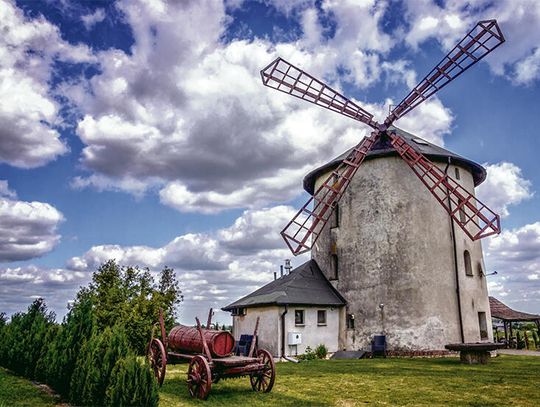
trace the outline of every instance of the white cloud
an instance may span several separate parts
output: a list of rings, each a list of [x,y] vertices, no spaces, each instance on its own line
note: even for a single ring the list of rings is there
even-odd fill
[[[76,293],[80,286],[88,283],[92,275],[88,273],[75,272],[71,270],[42,268],[32,265],[19,267],[9,268],[0,268],[0,309],[9,315],[26,309],[33,300],[40,297],[44,298],[49,309],[55,311],[61,318],[67,310],[67,306],[68,302],[74,299]]]
[[[470,30],[478,21],[496,18],[506,39],[505,43],[485,59],[494,73],[507,76],[517,84],[529,84],[540,78],[540,72],[535,64],[539,59],[537,48],[540,41],[540,2],[533,0],[494,1],[488,0],[473,0],[469,1],[455,0],[446,1],[442,4],[433,0],[418,0],[405,3],[407,9],[406,18],[409,28],[406,34],[406,42],[415,48],[420,44],[430,38],[435,38],[448,50]]]
[[[345,72],[344,79],[361,88],[370,86],[382,80],[381,73],[389,82],[412,81],[415,75],[405,60],[380,66],[381,56],[387,54],[395,42],[379,27],[384,14],[384,4],[371,1],[360,3],[327,1],[321,5],[322,11],[302,2],[289,9],[276,5],[282,12],[298,13],[304,28],[304,35],[294,42],[271,43],[268,39],[239,40],[223,43],[221,37],[227,26],[228,17],[222,3],[149,2],[120,2],[120,6],[133,30],[135,41],[131,56],[117,49],[100,52],[101,73],[91,79],[86,92],[79,87],[65,88],[84,113],[76,131],[85,145],[80,162],[91,174],[73,179],[73,186],[120,190],[142,195],[148,188],[159,189],[161,202],[184,212],[214,213],[231,208],[255,208],[292,199],[301,193],[301,179],[309,170],[338,155],[358,142],[369,131],[364,126],[266,88],[261,84],[259,70],[279,54],[313,74],[326,79],[339,88],[338,68]],[[323,36],[317,13],[322,12],[336,21],[336,32],[330,39]],[[441,141],[448,128],[450,117],[445,117],[442,130],[435,129],[427,138]],[[420,125],[411,120],[411,128],[422,129]],[[364,101],[357,102],[364,106],[372,106]],[[188,22],[179,27],[177,21]]]
[[[502,162],[494,164],[483,164],[487,171],[487,179],[477,189],[477,194],[480,200],[497,213],[504,217],[509,215],[508,206],[516,205],[525,200],[530,198],[534,195],[531,189],[531,182],[523,177],[521,169],[512,163],[506,162]]]
[[[58,225],[64,219],[62,214],[50,204],[39,202],[31,202],[19,201],[4,197],[0,197],[0,262],[6,262],[33,259],[51,251],[59,243],[60,237],[56,232]]]
[[[79,272],[89,272],[95,270],[104,262],[113,258],[120,264],[137,265],[156,271],[166,266],[174,267],[185,298],[183,306],[183,320],[188,322],[203,309],[211,307],[219,309],[272,280],[274,271],[278,271],[285,258],[290,258],[290,253],[281,239],[279,232],[296,211],[287,205],[257,210],[247,210],[228,227],[209,233],[186,234],[177,237],[161,247],[105,245],[93,247],[85,253],[68,261],[67,268]],[[293,259],[293,265],[299,265],[308,259],[307,254]],[[223,313],[222,320],[226,317]]]
[[[102,8],[97,8],[93,13],[81,16],[81,19],[84,25],[87,30],[91,30],[97,23],[102,22],[105,18],[106,17],[105,10]]]
[[[528,85],[535,81],[540,75],[540,48],[536,48],[532,54],[516,63],[515,66],[515,81],[520,84]]]
[[[491,295],[504,297],[508,304],[512,304],[525,311],[538,313],[540,306],[540,281],[538,277],[540,273],[540,221],[517,228],[503,231],[499,236],[487,239],[484,252],[488,270],[494,270],[498,272],[497,276],[490,277],[490,282],[488,286]]]
[[[20,168],[31,168],[40,166],[67,152],[68,148],[62,140],[55,126],[60,124],[59,105],[50,94],[48,82],[51,76],[53,61],[57,59],[73,63],[89,61],[93,60],[87,47],[82,45],[74,46],[62,41],[58,28],[41,17],[29,19],[10,1],[4,1],[0,10],[0,84],[0,142],[0,161]]]

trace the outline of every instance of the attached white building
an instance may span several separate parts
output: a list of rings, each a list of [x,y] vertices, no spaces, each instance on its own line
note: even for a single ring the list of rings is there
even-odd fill
[[[231,312],[233,316],[233,334],[238,341],[241,334],[252,334],[254,329],[257,317],[260,317],[259,328],[259,347],[266,349],[276,356],[293,356],[299,354],[303,354],[308,346],[314,349],[320,344],[324,344],[330,353],[338,350],[338,333],[342,328],[339,322],[344,320],[344,312],[345,300],[326,278],[315,261],[310,260],[294,270],[289,274],[277,279],[222,309]]]

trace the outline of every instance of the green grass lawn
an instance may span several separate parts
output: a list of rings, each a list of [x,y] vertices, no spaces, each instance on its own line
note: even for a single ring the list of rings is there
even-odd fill
[[[55,399],[50,395],[43,391],[26,379],[15,376],[9,373],[4,369],[0,367],[0,407],[27,407],[25,406],[47,407],[55,405]]]
[[[278,363],[276,383],[271,393],[261,394],[252,391],[248,378],[224,380],[214,385],[206,402],[194,400],[189,397],[185,381],[187,365],[170,365],[160,395],[160,407],[196,406],[339,406],[344,407],[362,405],[457,406],[536,406],[540,405],[540,357],[509,356],[505,355],[493,359],[489,365],[473,366],[461,365],[458,358],[408,359],[376,359],[343,361],[312,361],[299,364]],[[27,380],[8,374],[6,370],[0,368],[0,407],[23,406],[55,406],[55,400]]]
[[[388,405],[509,406],[540,406],[540,357],[508,356],[504,355],[492,359],[490,364],[477,366],[461,365],[458,358],[408,359],[382,359],[326,361],[315,361],[296,364],[278,362],[276,383],[271,393],[261,394],[252,392],[248,377],[221,381],[213,386],[207,401],[191,400],[185,383],[187,364],[168,366],[166,378],[160,393],[160,407],[189,405],[208,406],[235,405],[260,406],[300,406],[304,405],[323,406]]]

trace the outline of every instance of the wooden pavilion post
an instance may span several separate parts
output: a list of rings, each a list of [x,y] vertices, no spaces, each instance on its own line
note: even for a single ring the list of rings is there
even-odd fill
[[[510,319],[509,323],[510,335],[510,341],[514,340],[513,339],[513,333],[512,322]],[[516,343],[516,347],[517,349],[517,345]]]

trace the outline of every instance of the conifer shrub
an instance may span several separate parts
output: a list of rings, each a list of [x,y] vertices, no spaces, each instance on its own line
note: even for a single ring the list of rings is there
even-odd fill
[[[67,398],[70,393],[70,386],[74,370],[83,345],[91,338],[95,329],[95,318],[92,301],[86,290],[82,289],[79,293],[76,301],[69,311],[64,321],[58,328],[55,337],[51,341],[45,353],[39,362],[36,369],[38,373],[37,378],[42,381],[48,384],[58,393]]]
[[[106,406],[123,407],[131,406],[152,407],[157,406],[159,401],[158,388],[157,384],[150,366],[145,358],[130,355],[118,360],[115,365],[110,378],[109,385],[106,391]]]
[[[13,315],[10,322],[2,328],[2,339],[0,343],[0,364],[17,373],[31,379],[35,379],[36,367],[38,361],[47,348],[48,331],[54,324],[55,313],[48,313],[43,299],[39,298],[34,301],[29,307],[27,313],[18,313]]]
[[[92,335],[90,339],[83,345],[74,370],[71,380],[70,399],[72,403],[85,406],[102,405],[105,399],[106,391],[112,371],[117,361],[121,358],[127,356],[130,352],[126,335],[123,327],[116,325],[113,329],[107,328],[101,333]]]

